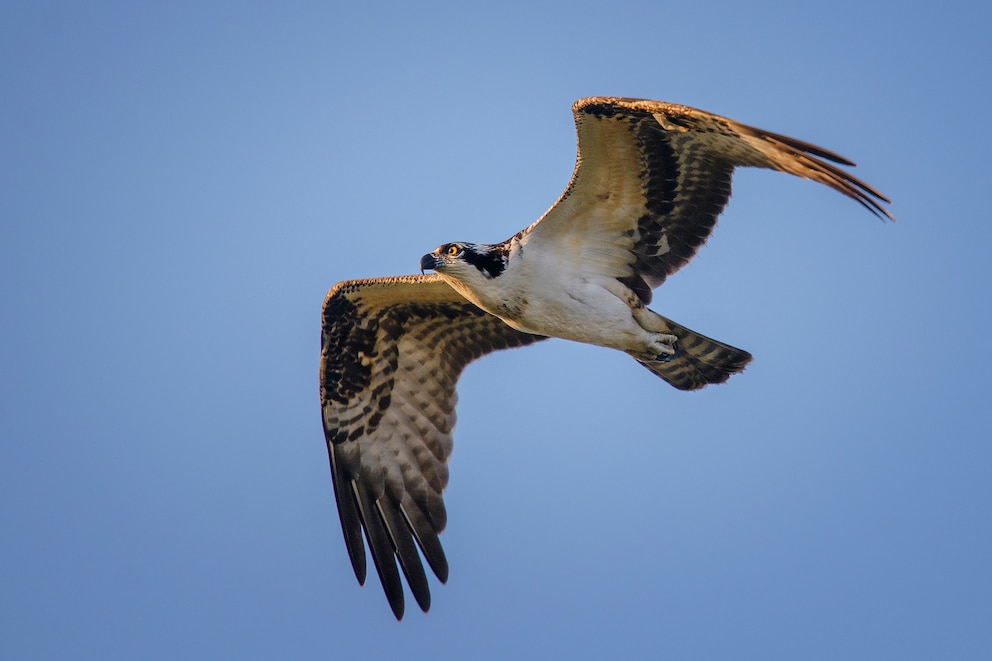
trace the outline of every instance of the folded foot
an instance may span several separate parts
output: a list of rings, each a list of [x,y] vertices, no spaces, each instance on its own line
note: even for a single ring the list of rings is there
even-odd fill
[[[657,352],[653,360],[656,362],[668,362],[674,359],[678,352],[678,339],[675,335],[664,333],[660,333],[656,336],[651,348]]]

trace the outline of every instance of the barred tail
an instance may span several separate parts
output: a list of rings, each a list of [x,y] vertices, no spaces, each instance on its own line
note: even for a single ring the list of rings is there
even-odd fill
[[[664,317],[657,315],[668,328],[659,330],[675,335],[678,339],[676,355],[667,361],[652,361],[633,356],[636,360],[670,384],[681,390],[695,390],[710,384],[723,383],[732,375],[743,370],[753,357],[749,353],[699,334]]]

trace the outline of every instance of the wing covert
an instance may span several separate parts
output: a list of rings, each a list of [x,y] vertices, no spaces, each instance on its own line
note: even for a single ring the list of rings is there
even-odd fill
[[[447,522],[442,493],[448,481],[447,461],[452,448],[457,381],[466,364],[492,351],[530,344],[544,337],[518,332],[463,298],[435,275],[344,281],[330,289],[323,306],[320,390],[323,422],[335,494],[347,550],[359,583],[365,584],[366,564],[363,529],[385,593],[398,620],[403,616],[404,600],[397,560],[420,607],[426,612],[430,604],[429,588],[417,546],[441,583],[447,580],[448,565],[438,537]]]

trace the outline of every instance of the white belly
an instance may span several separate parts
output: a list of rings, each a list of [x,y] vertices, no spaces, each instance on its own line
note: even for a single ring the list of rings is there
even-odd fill
[[[520,330],[623,350],[639,350],[644,344],[646,333],[635,321],[626,303],[599,285],[586,283],[581,288],[555,292],[552,296],[529,300],[520,317],[515,319],[503,318],[508,324]]]
[[[522,270],[506,280],[498,290],[500,300],[493,305],[482,306],[518,330],[628,351],[641,351],[654,335],[642,329],[632,314],[633,294],[614,277],[582,273],[564,268],[532,270],[529,275]]]

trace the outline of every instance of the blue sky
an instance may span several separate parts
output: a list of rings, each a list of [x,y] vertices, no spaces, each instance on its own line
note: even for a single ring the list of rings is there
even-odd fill
[[[472,4],[11,2],[0,8],[0,421],[0,528],[0,656],[7,658],[674,658],[723,659],[988,658],[992,651],[990,351],[989,84],[988,9],[976,4],[839,3],[512,3]],[[452,568],[448,585],[432,584],[433,610],[395,623],[374,576],[358,588],[341,541],[320,424],[316,378],[320,305],[327,289],[341,279],[416,272],[421,254],[448,240],[498,242],[531,222],[558,197],[575,162],[570,103],[588,95],[625,95],[681,102],[822,145],[860,163],[856,173],[891,197],[897,224],[886,224],[827,188],[765,171],[739,171],[729,209],[696,260],[656,292],[654,309],[699,331],[753,352],[756,362],[726,385],[678,393],[618,352],[557,341],[493,356],[469,367],[462,380],[444,542]]]

